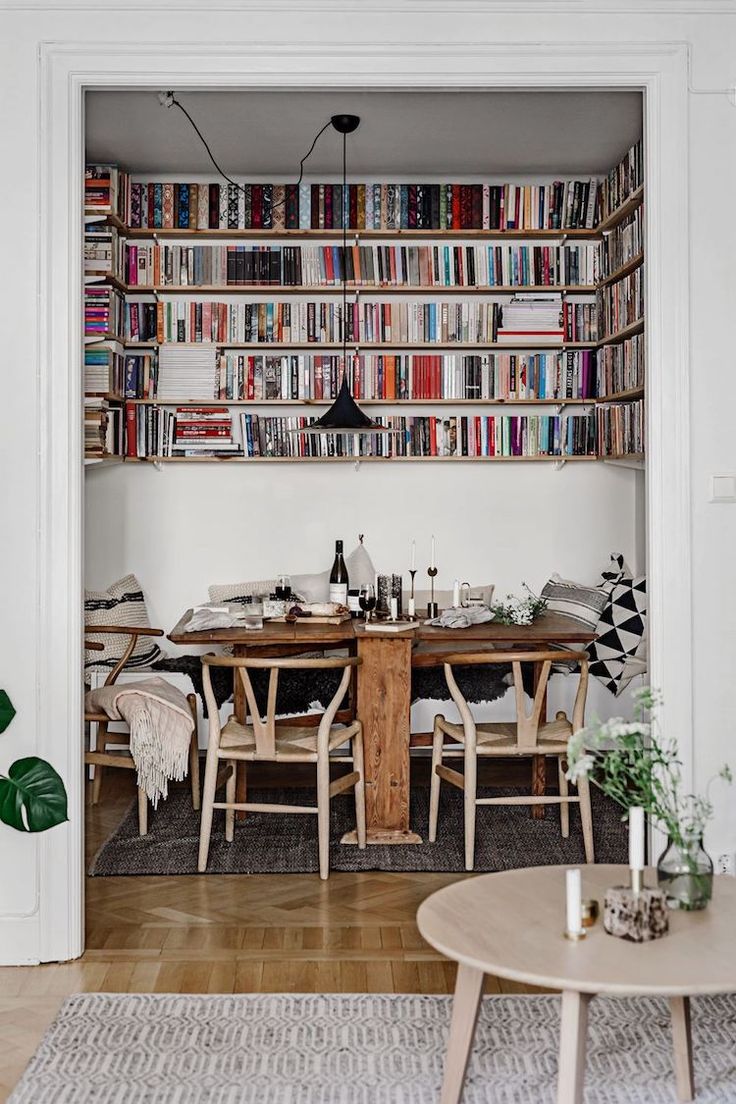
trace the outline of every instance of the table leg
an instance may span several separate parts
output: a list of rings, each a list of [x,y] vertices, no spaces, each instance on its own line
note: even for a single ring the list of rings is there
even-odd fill
[[[538,755],[532,757],[532,771],[531,788],[533,796],[544,796],[546,789],[546,760],[544,755]],[[533,688],[536,693],[543,667],[543,663],[534,663]],[[545,805],[536,805],[531,808],[532,819],[545,819]],[[541,714],[541,721],[547,720],[547,692],[545,688]]]
[[[557,1104],[582,1104],[584,1079],[588,1010],[588,1005],[592,995],[571,990],[565,990],[562,994],[562,1002]]]
[[[484,972],[459,963],[453,1001],[451,1025],[446,1056],[440,1104],[460,1104],[466,1072],[474,1037],[482,993]]]
[[[365,634],[358,639],[358,654],[362,661],[357,674],[357,717],[361,720],[363,728],[367,843],[421,843],[421,837],[410,830],[409,816],[410,762],[409,757],[410,731],[411,640]],[[356,832],[350,832],[342,839],[343,843],[356,843]]]
[[[674,1058],[678,1101],[683,1102],[693,1101],[695,1095],[693,1069],[690,1002],[689,996],[670,998],[670,1005],[674,1050]]]

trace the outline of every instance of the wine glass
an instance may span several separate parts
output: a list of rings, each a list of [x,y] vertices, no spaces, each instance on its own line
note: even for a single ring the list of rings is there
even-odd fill
[[[364,611],[366,624],[371,618],[371,614],[376,605],[376,598],[374,585],[369,584],[365,584],[360,587],[358,599],[361,610]]]

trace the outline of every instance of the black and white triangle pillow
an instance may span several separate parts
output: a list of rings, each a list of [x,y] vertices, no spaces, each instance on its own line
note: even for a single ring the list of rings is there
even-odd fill
[[[602,681],[613,694],[619,695],[636,675],[645,673],[647,666],[647,600],[645,576],[632,577],[621,557],[611,557],[611,569],[603,573],[603,579],[611,587],[607,603],[602,612],[597,627],[598,638],[586,648],[590,656],[590,673]]]

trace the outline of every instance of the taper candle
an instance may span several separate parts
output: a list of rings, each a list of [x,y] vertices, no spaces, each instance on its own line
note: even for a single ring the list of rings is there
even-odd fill
[[[630,807],[629,812],[629,865],[632,870],[643,871],[645,864],[645,857],[644,809],[640,807]]]
[[[411,568],[413,571],[416,567],[416,540],[413,538],[411,546]]]
[[[393,621],[398,620],[398,599],[394,597],[390,597],[390,616]]]
[[[458,608],[460,605],[460,581],[457,579],[455,579],[453,585],[453,599],[452,603],[454,608]]]
[[[582,932],[582,905],[581,882],[581,872],[579,868],[566,870],[566,931],[575,934]]]
[[[436,566],[435,559],[435,538],[432,534],[431,541],[431,558],[430,567],[433,568]]]

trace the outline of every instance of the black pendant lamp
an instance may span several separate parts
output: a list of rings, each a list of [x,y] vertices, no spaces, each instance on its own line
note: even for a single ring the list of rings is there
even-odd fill
[[[332,127],[343,137],[342,212],[342,261],[341,266],[342,288],[342,344],[343,348],[342,379],[336,399],[326,412],[309,426],[297,432],[304,433],[381,433],[392,432],[389,428],[374,421],[363,412],[353,397],[350,388],[348,366],[346,313],[347,309],[346,265],[347,253],[347,215],[350,205],[346,203],[347,185],[347,135],[355,131],[361,122],[358,116],[345,114],[331,116]]]

